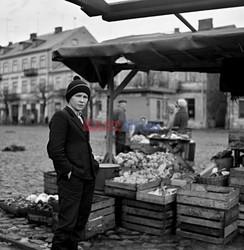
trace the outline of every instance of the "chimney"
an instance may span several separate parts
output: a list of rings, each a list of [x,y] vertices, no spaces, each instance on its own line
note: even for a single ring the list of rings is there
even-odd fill
[[[54,33],[56,34],[62,32],[62,27],[60,25],[59,27],[55,27],[55,32]]]
[[[213,29],[213,19],[211,18],[206,19],[198,20],[198,28],[199,32],[201,30],[209,30]]]
[[[13,45],[13,42],[9,42],[8,45],[9,46]]]
[[[37,33],[31,33],[30,36],[30,40],[34,40],[37,36]]]
[[[174,31],[174,33],[180,33],[180,28],[175,28]]]

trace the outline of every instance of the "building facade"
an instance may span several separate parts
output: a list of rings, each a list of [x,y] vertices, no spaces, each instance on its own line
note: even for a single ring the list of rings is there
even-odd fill
[[[23,124],[34,124],[47,121],[55,111],[65,105],[64,92],[66,85],[70,82],[73,77],[73,72],[61,63],[52,61],[52,52],[57,48],[66,46],[68,47],[86,45],[97,43],[95,39],[84,26],[76,29],[63,31],[61,27],[56,27],[53,33],[39,36],[35,33],[31,33],[28,40],[12,44],[0,48],[0,123]]]

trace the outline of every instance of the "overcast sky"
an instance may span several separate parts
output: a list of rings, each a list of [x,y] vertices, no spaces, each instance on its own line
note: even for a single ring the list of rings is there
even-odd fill
[[[37,35],[41,35],[53,32],[54,28],[58,26],[62,26],[64,30],[76,28],[84,25],[99,42],[105,40],[122,36],[141,34],[160,32],[165,33],[172,33],[175,28],[180,28],[180,31],[190,31],[178,18],[173,15],[169,15],[154,17],[134,19],[121,21],[109,22],[104,21],[101,17],[88,17],[78,6],[64,0],[0,0],[1,4],[0,9],[0,45],[5,46],[9,41],[14,42],[18,42],[29,39],[29,33],[37,33]],[[223,9],[190,13],[182,13],[182,16],[196,29],[198,29],[198,19],[213,18],[213,23],[214,27],[230,25],[234,24],[238,27],[244,27],[244,7],[236,8]],[[114,2],[115,0],[109,0]]]

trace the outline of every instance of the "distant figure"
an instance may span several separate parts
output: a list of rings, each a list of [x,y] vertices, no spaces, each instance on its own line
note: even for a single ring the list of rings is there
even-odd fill
[[[120,152],[124,152],[126,148],[126,130],[124,126],[127,124],[126,119],[126,110],[125,108],[127,104],[127,101],[125,100],[120,100],[118,103],[118,107],[114,110],[113,117],[113,121],[117,122],[117,123],[116,127],[117,131],[115,131],[115,148],[116,154],[117,156]]]
[[[137,134],[138,135],[148,135],[150,128],[147,117],[145,116],[141,116],[139,123],[136,124],[133,135]]]
[[[169,104],[168,107],[168,121],[166,126],[168,129],[172,129],[172,128],[174,125],[175,114],[177,110],[174,104]]]
[[[178,110],[175,115],[174,122],[173,126],[178,129],[178,132],[183,133],[187,132],[186,131],[187,125],[188,127],[188,122],[189,118],[187,110],[187,103],[185,99],[179,99],[176,104]]]

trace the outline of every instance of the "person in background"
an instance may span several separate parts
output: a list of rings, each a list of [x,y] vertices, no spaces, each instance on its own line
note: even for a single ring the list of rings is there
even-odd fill
[[[175,105],[173,104],[169,104],[168,107],[168,121],[166,126],[168,129],[172,129],[174,124],[175,114],[177,110],[176,109]]]
[[[89,140],[89,133],[84,118],[81,113],[86,106],[90,98],[91,92],[89,86],[77,76],[76,76],[68,86],[66,92],[66,98],[68,105],[62,110],[56,112],[53,116],[49,124],[49,140],[47,146],[48,157],[52,159],[57,176],[57,181],[59,201],[59,205],[58,226],[54,233],[51,250],[78,250],[78,242],[84,240],[83,235],[86,223],[87,223],[91,208],[95,186],[95,181],[99,168],[99,164],[94,158]]]
[[[185,99],[178,99],[177,103],[176,101],[176,106],[178,110],[177,111],[175,114],[174,120],[173,127],[178,129],[178,132],[183,133],[187,132],[186,131],[187,125],[188,127],[188,122],[189,118],[187,110],[187,103]]]
[[[126,109],[127,101],[125,100],[119,100],[118,103],[118,107],[114,110],[113,115],[113,121],[117,123],[116,124],[115,129],[116,129],[115,134],[115,147],[116,155],[117,155],[121,152],[125,152],[126,148],[126,130],[125,126],[127,126],[126,117]]]
[[[136,124],[133,135],[138,134],[136,135],[141,135],[141,134],[146,136],[147,135],[148,135],[150,129],[149,126],[148,120],[146,116],[141,116],[139,123]]]

